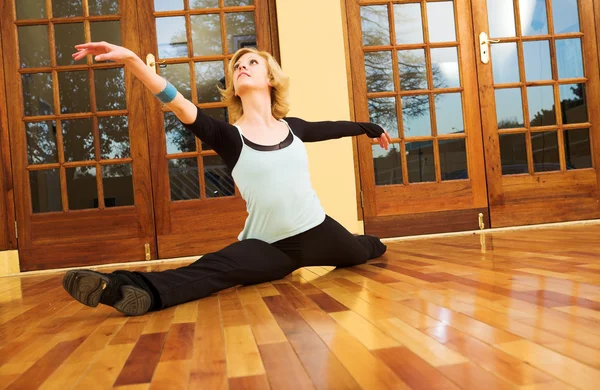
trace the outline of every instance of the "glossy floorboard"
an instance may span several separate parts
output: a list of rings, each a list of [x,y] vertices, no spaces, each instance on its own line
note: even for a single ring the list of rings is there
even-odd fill
[[[208,298],[140,317],[124,317],[109,307],[88,308],[72,300],[61,288],[62,273],[22,277],[0,278],[0,389],[101,389],[105,388],[273,389],[541,389],[600,388],[600,224],[596,224],[392,242],[386,255],[363,266],[336,270],[322,266],[299,270],[285,279],[265,284],[228,290]],[[151,267],[155,269],[174,268],[181,263]]]

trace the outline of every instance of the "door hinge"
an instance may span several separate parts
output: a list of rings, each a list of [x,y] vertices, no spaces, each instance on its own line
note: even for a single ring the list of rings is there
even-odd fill
[[[15,230],[15,237],[16,239],[20,238],[18,236],[18,226],[17,221],[14,222]]]
[[[147,242],[144,246],[145,250],[145,260],[147,261],[151,260],[150,246]]]
[[[360,192],[361,207],[364,208],[364,197],[362,189]]]

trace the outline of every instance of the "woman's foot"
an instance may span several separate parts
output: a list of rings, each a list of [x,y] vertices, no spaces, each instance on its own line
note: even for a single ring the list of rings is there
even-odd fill
[[[136,286],[132,283],[128,283],[127,278],[122,275],[114,274],[105,274],[89,270],[72,270],[67,272],[63,279],[63,287],[74,299],[90,307],[95,307],[100,303],[109,305],[126,315],[133,316],[143,315],[150,310],[152,303],[152,299],[149,293],[143,289]]]

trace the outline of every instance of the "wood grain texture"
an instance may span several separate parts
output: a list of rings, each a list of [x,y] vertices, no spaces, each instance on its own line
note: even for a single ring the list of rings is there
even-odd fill
[[[0,388],[102,388],[313,389],[402,389],[545,389],[596,388],[600,387],[600,241],[600,222],[575,225],[544,227],[511,231],[390,241],[386,255],[362,265],[348,268],[310,267],[301,269],[281,280],[225,290],[206,298],[138,317],[125,317],[106,305],[90,308],[72,300],[60,286],[62,273],[36,276],[17,276],[0,279]],[[154,271],[180,267],[183,263],[154,265],[147,269]]]

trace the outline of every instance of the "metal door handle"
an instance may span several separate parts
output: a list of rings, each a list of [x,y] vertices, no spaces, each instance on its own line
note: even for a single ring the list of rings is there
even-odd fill
[[[153,69],[156,74],[156,69],[155,65],[158,64],[163,64],[167,61],[162,60],[164,61],[157,62],[155,56],[151,53],[146,56],[146,65]]]
[[[501,41],[497,40],[490,40],[486,32],[481,32],[479,36],[480,50],[481,59],[482,63],[487,64],[489,63],[490,56],[489,55],[490,50],[489,46],[489,42],[497,43]]]

